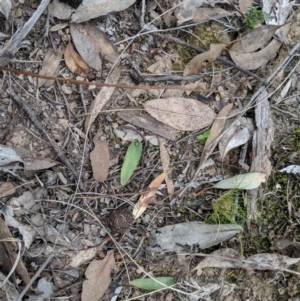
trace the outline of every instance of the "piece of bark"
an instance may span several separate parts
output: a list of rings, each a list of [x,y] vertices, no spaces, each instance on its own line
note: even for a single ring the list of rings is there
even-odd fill
[[[253,144],[252,153],[252,162],[250,170],[252,172],[262,172],[266,174],[266,180],[271,173],[272,167],[269,158],[271,154],[271,144],[273,140],[274,136],[274,130],[272,117],[268,100],[268,94],[265,88],[263,86],[261,94],[257,97],[256,101],[255,116],[255,121],[257,130],[254,132],[253,137],[252,146]],[[256,219],[257,203],[257,197],[263,195],[263,190],[261,186],[259,188],[248,191],[248,219],[251,220]]]
[[[162,123],[151,116],[147,114],[143,114],[139,115],[138,113],[128,111],[126,112],[120,112],[116,115],[122,119],[134,125],[145,129],[158,135],[170,140],[175,141],[177,133],[176,129],[173,128]]]

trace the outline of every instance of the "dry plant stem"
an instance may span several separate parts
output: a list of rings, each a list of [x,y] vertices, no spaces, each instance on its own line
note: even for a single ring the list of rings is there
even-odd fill
[[[8,91],[14,101],[26,112],[33,123],[41,133],[46,139],[52,147],[57,155],[60,159],[68,168],[71,172],[76,178],[78,177],[78,173],[77,173],[68,159],[62,152],[59,147],[49,136],[46,130],[40,122],[37,117],[35,112],[26,104],[22,101],[16,93],[11,90],[9,91]]]
[[[0,65],[4,65],[8,64],[10,60],[19,49],[22,45],[22,41],[23,41],[30,31],[42,14],[43,12],[47,7],[50,2],[50,0],[42,0],[42,1],[37,9],[30,18],[25,24],[22,30],[16,32],[12,37],[8,43],[8,44],[3,47],[0,52]]]
[[[30,281],[25,287],[19,295],[17,299],[14,301],[22,301],[22,299],[26,293],[30,288],[34,282],[39,276],[46,267],[50,261],[51,261],[54,256],[54,254],[50,254],[48,258],[46,260],[40,267],[33,277],[32,277]]]
[[[217,60],[236,69],[241,72],[256,79],[257,80],[262,83],[264,83],[264,80],[255,74],[249,71],[238,66],[231,61],[227,59],[222,57],[218,57]],[[195,50],[199,53],[202,53],[207,51],[199,47],[192,45],[181,40],[177,38],[173,37],[169,35],[165,35],[158,33],[152,33],[155,35],[164,39],[166,39],[177,43],[178,44],[182,45]]]
[[[131,90],[140,89],[148,90],[155,89],[164,89],[179,90],[197,92],[201,93],[206,92],[219,92],[218,90],[206,89],[195,89],[187,88],[180,86],[143,86],[116,84],[110,84],[98,81],[94,82],[90,82],[81,80],[51,76],[41,75],[26,71],[2,66],[0,66],[0,70],[3,70],[12,72],[16,74],[20,74],[38,78],[50,80],[68,82],[74,84],[82,85],[86,86],[107,87],[113,87],[123,89],[121,88],[128,89],[133,89]]]
[[[175,75],[157,76],[150,76],[143,74],[135,63],[131,63],[132,66],[135,72],[131,71],[130,73],[137,81],[150,82],[158,82],[177,81],[194,81],[202,78],[208,75],[204,74],[190,75],[189,76]],[[167,87],[168,86],[164,87],[167,88]],[[157,88],[155,87],[154,87],[152,88]]]

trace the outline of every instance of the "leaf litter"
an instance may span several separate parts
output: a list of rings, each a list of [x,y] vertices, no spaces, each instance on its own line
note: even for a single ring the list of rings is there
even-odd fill
[[[27,242],[31,241],[24,238],[25,244],[30,248],[29,253],[33,251],[42,255],[38,256],[37,261],[30,258],[32,265],[35,261],[39,265],[55,252],[57,260],[51,260],[48,268],[54,280],[60,278],[53,269],[65,271],[76,267],[78,275],[78,267],[84,263],[92,260],[101,253],[101,248],[94,247],[95,244],[107,245],[110,250],[117,245],[122,254],[132,255],[137,246],[147,245],[144,234],[132,232],[137,229],[136,225],[143,227],[148,230],[153,229],[152,233],[155,243],[151,249],[155,257],[159,257],[158,246],[171,252],[181,252],[184,248],[189,247],[191,251],[200,244],[200,248],[206,248],[228,240],[226,244],[235,246],[239,250],[239,239],[243,240],[242,231],[244,222],[239,220],[238,212],[232,212],[231,221],[238,220],[239,225],[211,225],[201,224],[206,216],[215,209],[214,203],[217,199],[219,192],[210,188],[209,193],[191,200],[180,197],[181,189],[187,187],[194,189],[206,184],[219,181],[214,187],[224,189],[250,189],[248,196],[253,189],[263,191],[267,186],[261,185],[272,170],[269,163],[270,149],[269,143],[272,135],[272,125],[270,121],[272,117],[265,112],[271,109],[266,106],[264,99],[257,100],[255,111],[248,110],[248,98],[252,93],[252,89],[256,89],[258,84],[254,80],[248,82],[244,75],[254,78],[252,73],[248,74],[243,70],[239,69],[239,73],[234,74],[232,69],[227,69],[218,61],[214,63],[215,58],[219,59],[220,53],[216,54],[207,52],[193,61],[194,65],[191,72],[186,65],[179,70],[176,64],[178,58],[183,59],[177,48],[174,53],[172,48],[177,46],[165,41],[161,37],[159,42],[153,34],[142,35],[131,44],[133,40],[128,36],[138,31],[139,25],[143,29],[144,17],[143,8],[136,5],[119,14],[114,12],[105,17],[82,24],[74,24],[75,21],[89,20],[99,15],[99,7],[92,1],[85,1],[77,7],[63,4],[64,8],[70,12],[69,17],[66,10],[60,14],[73,20],[70,26],[72,41],[68,39],[68,24],[53,26],[50,34],[54,49],[64,50],[59,45],[66,44],[65,61],[69,69],[59,67],[65,66],[60,53],[58,57],[52,57],[53,67],[48,61],[47,55],[42,66],[45,70],[43,74],[47,76],[54,76],[58,73],[66,79],[73,76],[70,72],[85,78],[84,83],[91,84],[100,77],[104,82],[116,84],[125,83],[133,86],[147,80],[149,67],[162,68],[151,71],[158,73],[164,72],[167,78],[164,83],[171,85],[178,80],[177,73],[186,75],[189,71],[198,76],[205,69],[206,73],[203,80],[210,89],[204,96],[192,92],[190,98],[182,98],[183,90],[169,101],[168,93],[161,87],[157,89],[152,76],[151,91],[146,88],[140,96],[126,97],[127,92],[118,86],[116,88],[104,87],[99,91],[91,86],[87,89],[84,85],[79,86],[72,82],[65,84],[61,90],[58,84],[50,81],[41,85],[39,93],[34,101],[27,93],[34,95],[35,91],[33,77],[29,75],[16,77],[14,80],[21,82],[26,80],[26,95],[23,100],[38,108],[38,113],[44,117],[43,123],[48,125],[51,121],[53,126],[46,128],[65,153],[74,160],[74,164],[80,172],[81,178],[77,179],[83,182],[83,186],[79,185],[73,190],[74,179],[70,178],[63,165],[57,166],[50,164],[43,169],[39,166],[36,173],[21,173],[19,162],[23,163],[28,160],[33,162],[34,153],[39,153],[44,158],[52,157],[43,141],[38,140],[38,133],[33,125],[28,127],[32,140],[27,145],[23,131],[16,135],[21,130],[14,128],[14,121],[7,127],[12,132],[3,136],[3,144],[10,148],[10,152],[15,149],[15,145],[24,145],[23,149],[29,150],[24,155],[19,153],[15,156],[19,159],[8,163],[0,169],[9,176],[3,181],[10,181],[14,183],[15,193],[22,196],[23,189],[27,193],[31,188],[34,192],[37,186],[45,187],[44,195],[36,199],[31,196],[25,205],[9,204],[15,212],[13,223],[17,228],[14,233],[19,232],[24,234],[23,228],[25,221],[33,224],[48,244],[46,250],[37,240],[38,250],[31,249],[35,245]],[[216,18],[222,26],[229,28],[231,32],[238,32],[233,28],[235,23],[231,23],[223,16],[230,15],[232,19],[241,18],[238,13],[231,14],[220,8],[213,7],[217,3],[222,4],[222,1],[188,1],[180,6],[174,14],[172,10],[167,12],[168,19],[160,17],[160,13],[170,8],[163,0],[161,3],[156,3],[156,7],[149,12],[150,21],[154,15],[161,18],[160,23],[146,24],[144,29],[151,25],[151,30],[157,30],[157,24],[163,24],[169,27],[173,25],[178,15],[177,24],[186,20],[202,20],[210,20],[211,24],[207,24],[201,36],[212,49],[215,44],[222,43],[217,37],[218,32],[223,30],[213,28]],[[274,44],[268,44],[273,37],[276,27],[284,24],[292,6],[287,4],[286,1],[279,0],[274,7],[276,18],[281,20],[278,24],[263,25],[242,37],[230,51],[234,52],[242,52],[246,49],[249,53],[244,54],[249,56],[239,53],[239,60],[235,62],[243,67],[258,68],[265,65],[269,67],[255,73],[264,78],[274,62],[269,62],[274,52],[267,53]],[[145,141],[146,134],[155,134],[166,139],[162,144],[161,138],[154,137],[155,143],[145,145],[143,163],[143,173],[136,172],[137,176],[125,188],[121,187],[119,178],[120,166],[126,147],[121,135],[115,130],[123,127],[122,119],[141,128],[140,137]],[[268,251],[262,246],[263,251],[267,254],[266,258],[258,254],[251,258],[248,254],[253,254],[253,250],[249,252],[245,244],[244,251],[251,262],[247,267],[244,261],[238,266],[247,270],[255,269],[262,261],[264,267],[280,270],[293,274],[293,271],[287,270],[288,265],[298,262],[296,258],[269,256]],[[105,219],[111,217],[110,211],[116,211],[115,217],[121,219],[125,217],[121,202],[126,202],[130,206],[134,207],[134,215],[136,219],[127,232],[120,231],[113,237],[105,237],[106,233],[110,234],[110,229],[106,229]],[[152,264],[154,277],[149,272],[147,265],[138,267],[138,261],[130,260],[130,264],[136,264],[138,268],[138,273],[142,272],[142,278],[146,275],[146,280],[163,276],[180,280],[174,270],[168,270],[163,263],[159,268],[153,260]],[[225,121],[228,117],[233,106],[239,106],[240,112],[247,111],[247,116],[238,119],[240,123],[229,137],[225,135],[233,125],[225,125]],[[244,149],[248,141],[253,143],[253,151],[248,150],[244,156],[245,164],[251,165],[251,172],[247,174],[241,174],[236,169],[237,155],[242,153],[240,146]],[[206,287],[198,277],[196,281],[188,280],[188,286],[180,286],[185,292],[194,293],[195,299],[200,293],[199,287]],[[212,126],[208,140],[204,148],[196,141],[196,137],[200,133],[195,131],[203,131]],[[17,112],[19,108],[11,107],[4,94],[3,103],[7,105],[3,108],[0,104],[0,117]],[[109,250],[105,258],[110,257],[111,263],[110,267],[103,273],[107,283],[112,287],[111,272],[115,264],[110,251]],[[150,93],[156,91],[156,104],[150,109],[149,114],[141,113],[143,103],[147,108],[147,103],[152,104]],[[243,125],[244,119],[250,120],[255,113],[256,127],[254,134],[248,127]],[[40,276],[41,281],[45,284],[38,283],[38,287],[51,298],[52,290],[45,289],[52,281],[43,282],[44,276]],[[138,66],[141,70],[138,78],[130,68],[130,60],[138,61]],[[43,59],[43,55],[48,51],[51,57],[52,53],[46,45],[45,49],[38,44],[36,55]],[[198,84],[196,80],[192,83],[181,77],[180,82],[181,88],[193,84],[197,90]],[[27,56],[20,55],[23,61],[17,61],[16,66],[23,66],[23,62],[34,57],[34,51]],[[220,162],[225,163],[227,179],[221,181]],[[68,121],[65,133],[59,130],[58,126],[63,120]],[[127,28],[128,21],[133,14],[133,9],[137,10],[136,19],[130,21],[133,27]],[[34,65],[26,62],[23,69],[36,72]],[[214,32],[214,39],[207,41],[203,33]],[[195,172],[195,162],[198,162],[201,157],[201,166],[200,173]],[[171,182],[167,183],[171,168],[174,181],[174,188]],[[160,261],[164,263],[168,261],[168,254],[164,253]],[[61,2],[55,0],[50,5],[50,11]],[[190,119],[174,118],[175,115],[187,115]],[[215,267],[226,267],[227,260],[225,260]],[[256,197],[251,200],[249,210],[254,208],[253,201],[258,201]],[[175,271],[187,269],[188,265],[177,267]],[[215,158],[212,165],[207,160],[209,156]],[[92,289],[85,289],[90,300]],[[212,8],[202,8],[203,4],[211,4]],[[183,224],[183,233],[188,234],[191,230],[191,235],[179,234]],[[175,243],[167,241],[168,237],[175,238]],[[244,202],[247,202],[245,194],[240,193]],[[133,270],[129,269],[130,278],[136,279],[132,274]],[[94,5],[94,11],[87,7],[90,3]],[[84,117],[86,136],[81,127],[84,123]],[[186,53],[189,59],[193,57],[193,53]],[[114,70],[108,70],[112,64],[116,65]],[[243,82],[247,83],[242,89],[238,88]],[[136,251],[139,256],[143,256],[138,247]],[[282,49],[275,51],[279,58]],[[96,223],[97,215],[101,215],[101,220]],[[126,1],[126,5],[132,5],[134,1]],[[226,106],[217,116],[215,112]],[[94,153],[91,151],[93,147],[91,143],[92,138],[94,142]],[[115,4],[111,0],[107,9]],[[104,142],[98,138],[102,132]],[[32,43],[24,52],[34,47]],[[123,248],[124,242],[126,238],[126,252]],[[73,42],[79,54],[71,46]],[[251,62],[240,62],[246,59],[251,59]],[[170,196],[170,204],[164,199]],[[86,159],[90,152],[91,162]],[[120,265],[126,264],[128,256]],[[118,282],[123,282],[123,278],[118,277]],[[154,61],[160,61],[160,63],[153,66]],[[184,260],[188,259],[190,255],[184,255]],[[109,147],[112,156],[107,155]],[[282,167],[281,161],[275,160],[278,164]],[[142,195],[136,204],[138,194]],[[122,5],[118,5],[118,9],[122,10],[123,2]],[[13,7],[12,16],[15,17],[15,11]],[[186,40],[184,36],[180,36],[180,40]],[[89,275],[87,282],[94,277]],[[79,234],[85,238],[77,239]],[[177,105],[180,95],[181,104]],[[96,283],[92,288],[101,286]],[[209,289],[208,295],[212,293],[212,288]],[[161,185],[165,179],[167,185]],[[121,206],[118,210],[114,210],[116,206]],[[165,103],[165,108],[158,102]],[[4,128],[0,119],[1,130]],[[248,218],[254,211],[249,211]],[[239,28],[239,32],[243,32],[243,28]],[[156,115],[150,111],[161,113]],[[119,239],[120,235],[124,235],[123,239]],[[140,236],[141,240],[137,240],[136,236]],[[221,140],[217,150],[216,145]],[[150,191],[145,189],[150,185]],[[53,290],[54,296],[58,290]],[[57,22],[56,18],[50,23]],[[29,180],[35,179],[34,184]],[[289,219],[294,218],[290,213]],[[2,92],[7,91],[4,86]],[[290,163],[284,162],[286,167]],[[288,170],[294,171],[292,166]],[[238,197],[235,202],[240,203]],[[240,9],[247,10],[246,6]],[[23,122],[26,127],[29,123]],[[192,133],[183,133],[188,130]],[[3,160],[7,161],[6,154]],[[289,213],[292,208],[289,204]],[[194,44],[193,40],[187,42]],[[221,55],[226,55],[225,50]],[[174,59],[174,54],[179,57]],[[113,223],[108,223],[111,228]],[[161,222],[166,227],[161,227]],[[98,277],[103,277],[97,272]],[[217,279],[212,279],[211,284]],[[265,7],[267,1],[263,1]],[[293,245],[286,243],[288,247]],[[81,289],[77,286],[77,292]],[[95,183],[94,179],[100,181]],[[98,201],[87,201],[91,199]],[[56,249],[50,247],[55,245]],[[87,63],[84,64],[81,58]],[[232,64],[233,68],[238,67]],[[282,7],[278,7],[278,2]],[[243,128],[239,128],[242,123]],[[277,195],[280,190],[276,190]],[[151,202],[153,206],[148,206]],[[88,206],[92,206],[91,211]],[[234,238],[235,234],[240,234]],[[116,258],[121,255],[116,254]],[[72,261],[76,258],[76,263]],[[132,218],[130,209],[129,214]],[[201,109],[198,108],[200,103]],[[230,100],[230,104],[226,103]]]

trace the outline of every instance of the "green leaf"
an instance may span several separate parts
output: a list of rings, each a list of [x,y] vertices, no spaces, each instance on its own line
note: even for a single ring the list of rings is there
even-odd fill
[[[258,172],[251,172],[253,173],[244,174],[240,174],[230,178],[225,179],[221,181],[214,186],[215,188],[224,189],[232,189],[234,188],[239,189],[243,189],[247,190],[254,189],[260,186],[260,184],[266,180],[266,174]]]
[[[156,290],[171,286],[175,283],[173,277],[155,277],[154,279],[150,278],[137,279],[130,282],[130,284],[138,288],[151,291],[154,290]],[[159,281],[160,283],[156,282]]]
[[[121,170],[121,185],[126,185],[130,179],[132,175],[138,164],[142,154],[142,144],[139,140],[134,140],[130,145],[127,150],[123,164]]]
[[[205,131],[201,134],[197,136],[197,140],[199,141],[201,145],[204,145],[210,133],[210,130],[206,130],[208,131]]]

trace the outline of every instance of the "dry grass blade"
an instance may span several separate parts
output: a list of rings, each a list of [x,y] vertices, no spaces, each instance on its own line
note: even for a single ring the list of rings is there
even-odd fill
[[[201,156],[200,165],[205,161],[207,160],[207,159],[213,151],[216,145],[216,143],[214,147],[211,147],[213,142],[219,137],[223,130],[225,126],[227,118],[233,106],[232,102],[231,104],[228,104],[220,111],[215,120],[210,131],[210,133],[207,139]]]
[[[86,119],[85,124],[85,130],[87,134],[88,132],[90,127],[102,109],[110,99],[115,89],[114,87],[103,87],[97,95],[96,97],[92,103],[89,109],[89,114]],[[106,78],[105,83],[112,84],[116,84],[118,81],[120,77],[122,69],[121,65],[117,65],[108,77]]]

